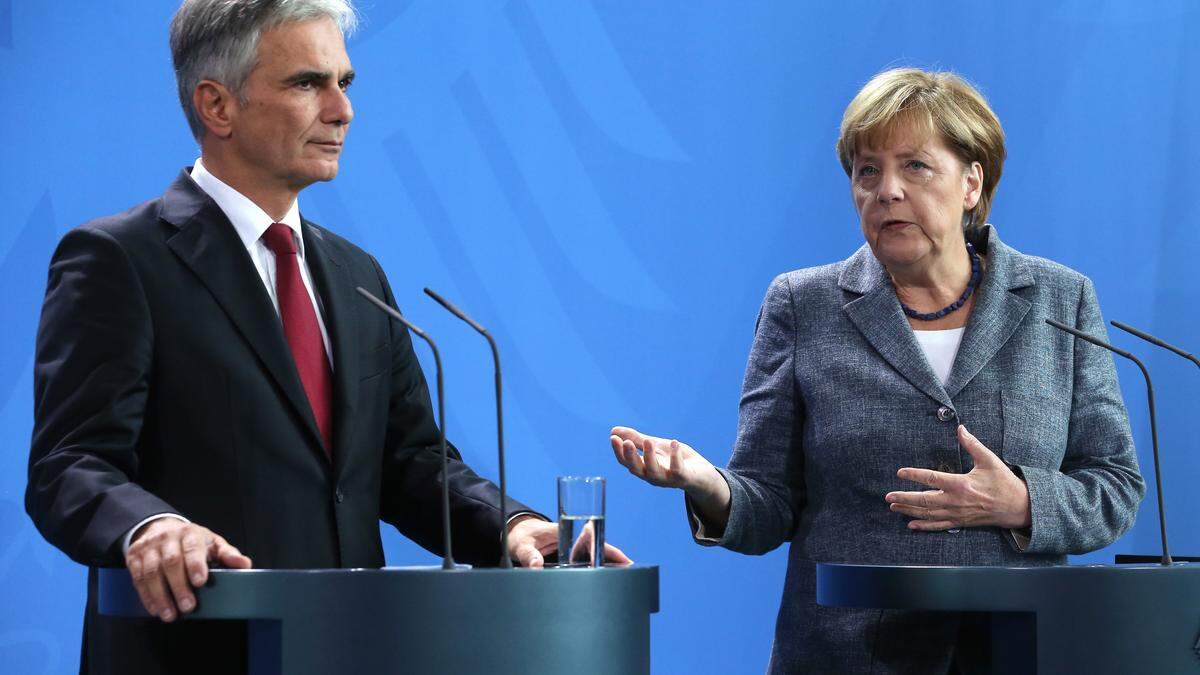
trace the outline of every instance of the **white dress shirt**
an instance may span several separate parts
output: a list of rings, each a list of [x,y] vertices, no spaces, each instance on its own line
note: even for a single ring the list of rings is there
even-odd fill
[[[202,160],[198,157],[191,172],[191,178],[203,191],[215,201],[230,221],[250,256],[278,314],[279,306],[275,280],[275,255],[266,245],[262,238],[265,232],[275,221],[251,200],[217,178],[204,167]],[[327,357],[332,362],[329,339],[323,317],[321,303],[315,292],[310,271],[305,259],[305,251],[297,202],[293,201],[283,220],[277,221],[291,228],[296,243],[300,274],[310,299],[313,303]]]

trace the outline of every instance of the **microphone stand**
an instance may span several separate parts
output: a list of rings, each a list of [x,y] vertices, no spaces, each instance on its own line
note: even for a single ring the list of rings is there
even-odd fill
[[[494,365],[494,379],[497,423],[498,462],[502,528],[501,535],[501,545],[502,551],[500,568],[512,569],[512,564],[508,549],[508,518],[503,423],[502,392],[502,382],[500,361],[496,342],[488,330],[468,316],[463,311],[426,286],[423,291],[441,305],[486,338],[492,353]]]
[[[1168,548],[1165,520],[1164,501],[1161,478],[1161,473],[1157,432],[1154,393],[1149,373],[1143,363],[1129,352],[1122,350],[1100,339],[1054,320],[1047,318],[1046,323],[1058,329],[1131,360],[1139,367],[1146,381],[1152,439],[1152,443],[1155,472],[1162,553],[1161,565],[1168,566],[1173,564]]]
[[[442,569],[451,571],[456,567],[452,555],[448,479],[448,457],[445,428],[443,381],[442,364],[437,346],[427,333],[408,321],[397,311],[362,287],[356,287],[356,291],[382,311],[424,340],[430,347],[435,361],[437,390],[439,436],[442,460],[442,504],[444,551]]]

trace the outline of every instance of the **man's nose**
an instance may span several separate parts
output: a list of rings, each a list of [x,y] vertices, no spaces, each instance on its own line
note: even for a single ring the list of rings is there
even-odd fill
[[[347,93],[340,88],[335,87],[331,89],[326,101],[323,121],[329,124],[348,125],[354,116],[354,111]]]

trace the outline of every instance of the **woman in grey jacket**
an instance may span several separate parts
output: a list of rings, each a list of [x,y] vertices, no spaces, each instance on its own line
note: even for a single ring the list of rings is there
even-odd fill
[[[792,542],[769,672],[952,672],[969,668],[984,655],[977,618],[959,614],[821,607],[815,603],[815,562],[952,565],[1052,565],[1111,543],[1132,525],[1144,489],[1111,355],[1044,324],[1047,317],[1098,335],[1105,332],[1093,286],[1087,278],[1054,262],[1019,253],[1002,243],[993,227],[985,224],[1005,158],[1003,130],[981,93],[953,74],[898,68],[880,73],[862,89],[846,109],[837,146],[866,243],[844,262],[781,274],[771,285],[762,306],[745,376],[736,445],[727,469],[717,469],[687,444],[616,426],[610,439],[617,458],[629,471],[655,485],[682,488],[696,541],[758,555]]]

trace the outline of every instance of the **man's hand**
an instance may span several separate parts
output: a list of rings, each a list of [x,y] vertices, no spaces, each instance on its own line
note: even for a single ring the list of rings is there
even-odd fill
[[[903,468],[898,471],[899,478],[924,484],[936,489],[916,492],[890,492],[885,497],[892,510],[914,518],[908,525],[909,529],[935,531],[966,527],[995,526],[1010,529],[1030,527],[1031,517],[1028,489],[1023,481],[989,449],[960,425],[958,429],[958,442],[974,459],[974,468],[967,474],[944,473],[925,469]]]
[[[180,612],[187,614],[194,610],[196,604],[192,588],[202,586],[208,579],[208,561],[217,561],[229,568],[250,568],[253,562],[218,535],[201,526],[172,518],[159,518],[143,526],[134,536],[126,556],[126,563],[141,601],[147,612],[158,617],[165,622],[173,622]]]
[[[515,519],[510,526],[508,542],[510,556],[522,567],[540,568],[544,567],[544,556],[557,550],[558,540],[558,525],[530,516],[523,516]],[[605,544],[605,561],[620,564],[632,564],[632,560],[616,547]],[[591,529],[586,527],[579,540],[588,537],[584,545],[590,545]]]

